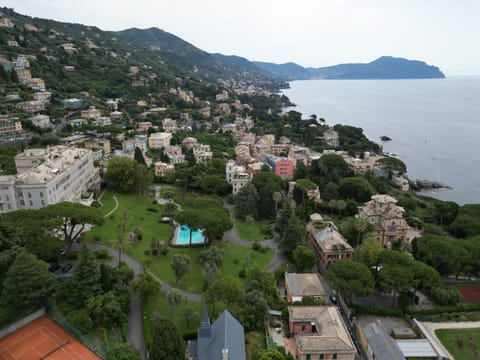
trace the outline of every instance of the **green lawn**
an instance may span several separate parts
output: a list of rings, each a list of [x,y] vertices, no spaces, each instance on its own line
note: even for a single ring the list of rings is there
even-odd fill
[[[243,240],[254,241],[260,241],[264,240],[269,237],[262,233],[261,228],[269,222],[265,221],[256,221],[250,225],[244,221],[240,220],[235,220],[235,222],[239,235]]]
[[[476,328],[472,329],[440,329],[435,331],[435,333],[442,343],[454,358],[456,360],[475,360],[480,358],[480,328]]]
[[[145,254],[145,251],[150,249],[150,242],[152,238],[157,238],[168,244],[173,231],[169,224],[159,223],[158,220],[163,211],[162,206],[152,204],[152,198],[133,195],[117,194],[119,202],[119,207],[116,212],[107,218],[102,226],[95,227],[82,237],[87,241],[99,240],[108,245],[112,246],[118,233],[118,226],[121,215],[124,211],[128,212],[129,219],[126,231],[130,232],[136,227],[141,227],[143,236],[141,241],[134,243],[131,249],[126,252],[142,263],[150,271],[171,284],[175,286],[175,278],[174,273],[170,266],[171,260],[174,254],[187,254],[191,260],[191,271],[183,277],[177,287],[184,290],[197,293],[202,293],[202,267],[197,262],[198,255],[205,248],[176,248],[170,247],[167,255],[154,256]],[[218,241],[214,243],[225,250],[224,262],[220,270],[222,274],[236,276],[244,266],[256,266],[262,269],[266,267],[273,257],[273,250],[269,249],[265,254],[253,251],[247,247],[243,247],[233,244]],[[106,209],[108,204],[112,205],[104,213],[108,213],[113,207],[112,193],[108,191],[101,200]],[[147,208],[157,208],[157,212],[147,211]]]

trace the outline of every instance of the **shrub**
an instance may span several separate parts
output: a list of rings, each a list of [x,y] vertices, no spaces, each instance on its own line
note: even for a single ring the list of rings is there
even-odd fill
[[[95,251],[95,255],[97,259],[107,259],[108,257],[108,250],[104,249],[106,250],[101,249],[103,250],[97,250]]]
[[[72,260],[77,260],[79,256],[79,251],[75,250],[71,250],[69,251],[68,251],[66,255],[67,259]]]
[[[67,316],[68,321],[76,328],[85,334],[89,333],[92,329],[93,328],[93,324],[91,320],[87,314],[84,311],[80,310],[77,310],[70,312]]]
[[[238,276],[241,278],[245,278],[246,276],[246,272],[245,268],[243,268],[239,271]]]
[[[152,212],[158,212],[158,209],[150,207],[149,208],[148,206],[147,211]]]
[[[259,251],[261,249],[262,245],[257,241],[255,241],[252,245],[252,249],[256,251]]]
[[[144,254],[147,256],[151,255],[150,254],[150,250],[146,249],[148,250],[144,250]]]

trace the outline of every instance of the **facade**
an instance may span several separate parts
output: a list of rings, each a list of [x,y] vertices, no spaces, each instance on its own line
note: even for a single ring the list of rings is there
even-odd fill
[[[190,150],[191,149],[198,143],[198,140],[196,138],[190,137],[185,137],[187,138],[183,139],[182,144],[184,146],[188,149]]]
[[[95,119],[101,117],[101,112],[93,106],[90,106],[89,109],[81,111],[81,116],[82,118],[91,119]]]
[[[322,285],[318,276],[316,273],[285,273],[285,287],[287,303],[297,302],[301,302],[304,297],[308,297],[316,299],[321,299],[326,300],[327,296],[326,292]]]
[[[322,270],[326,270],[332,262],[343,261],[351,259],[353,253],[353,249],[339,232],[333,223],[327,223],[325,227],[318,227],[314,224],[310,223],[307,243],[309,247],[315,254],[318,268]]]
[[[153,149],[157,149],[166,148],[170,146],[170,142],[172,137],[172,133],[162,132],[158,132],[150,135],[149,140],[149,148]]]
[[[244,332],[243,327],[233,315],[227,310],[220,314],[213,324],[211,324],[205,306],[204,308],[200,324],[197,335],[197,341],[190,341],[188,345],[187,354],[187,359],[192,360],[211,360],[215,359],[222,360],[246,360]]]
[[[84,144],[85,148],[92,150],[94,154],[94,160],[100,160],[103,158],[109,158],[111,153],[111,147],[110,140],[108,139],[91,138],[91,139],[86,140]]]
[[[33,125],[42,128],[48,128],[52,127],[49,116],[48,115],[44,115],[38,114],[34,116],[29,118],[29,120],[31,120]]]
[[[193,146],[193,152],[195,159],[196,163],[203,163],[207,162],[211,160],[213,156],[213,153],[211,152],[210,145],[198,144],[197,144]]]
[[[296,344],[296,354],[295,359],[300,360],[355,360],[356,348],[349,334],[337,307],[333,306],[288,306],[289,318],[289,325],[290,333],[294,336]]]
[[[226,164],[226,177],[227,181],[232,187],[232,194],[235,194],[249,182],[251,181],[251,174],[247,172],[246,168],[242,165],[238,165],[234,160],[228,160]]]
[[[289,179],[293,178],[294,170],[294,161],[286,158],[273,156],[269,155],[270,156],[266,156],[264,161],[271,167],[273,172],[278,175],[284,179]]]
[[[168,164],[161,162],[155,162],[154,165],[154,172],[155,176],[165,176],[168,174],[173,173],[175,172],[175,168],[173,164]]]
[[[37,209],[47,205],[64,201],[77,202],[81,200],[82,195],[90,188],[98,184],[98,169],[94,168],[92,151],[64,146],[56,146],[51,148],[41,149],[29,149],[17,155],[15,159],[18,175],[0,176],[0,213],[4,213],[22,209]]]
[[[338,132],[333,129],[334,128],[330,128],[324,132],[323,137],[324,140],[328,146],[336,148],[337,147],[340,145],[339,136]]]
[[[357,217],[368,221],[374,225],[374,230],[373,232],[376,239],[385,247],[389,246],[393,241],[407,241],[408,238],[407,233],[409,227],[404,217],[405,211],[403,208],[396,205],[397,200],[390,196],[386,195],[373,195],[371,201],[367,202],[364,206],[358,208],[358,213]]]
[[[18,134],[22,132],[22,127],[21,123],[18,118],[11,117],[7,115],[0,115],[0,139],[14,139]]]
[[[43,111],[45,110],[45,103],[42,101],[23,101],[25,102],[20,102],[15,105],[15,107],[23,111],[33,113]]]
[[[139,133],[144,133],[148,132],[148,129],[152,127],[152,123],[150,122],[141,122],[138,124],[137,131]]]
[[[132,139],[128,139],[123,141],[122,144],[122,150],[126,153],[134,153],[137,146],[141,150],[143,155],[145,155],[148,149],[147,144],[148,140],[146,136],[147,135],[137,135]]]
[[[169,118],[166,118],[162,120],[162,127],[165,132],[175,133],[177,130],[177,121]]]

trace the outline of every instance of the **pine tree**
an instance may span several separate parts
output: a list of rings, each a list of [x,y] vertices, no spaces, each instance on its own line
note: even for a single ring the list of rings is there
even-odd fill
[[[80,252],[78,265],[74,268],[73,275],[71,279],[71,302],[80,307],[87,299],[100,293],[101,292],[100,273],[95,262],[94,255],[90,252],[86,246],[83,246]]]
[[[19,310],[32,309],[44,305],[49,296],[51,296],[54,291],[56,283],[56,279],[54,275],[48,271],[48,265],[31,254],[26,252],[21,252],[16,258],[6,275],[3,285],[2,298],[7,311],[11,313],[13,312],[18,313]]]
[[[155,313],[152,320],[152,342],[149,347],[149,358],[152,360],[174,360],[183,359],[185,355],[185,344],[175,324],[169,320],[163,318],[159,318]]]

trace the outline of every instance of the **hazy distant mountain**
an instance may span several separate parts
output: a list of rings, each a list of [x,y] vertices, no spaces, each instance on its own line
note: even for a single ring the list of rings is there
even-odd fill
[[[225,56],[216,56],[208,53],[198,48],[178,37],[174,35],[154,27],[145,29],[132,28],[114,33],[119,38],[133,44],[147,47],[160,55],[164,58],[173,63],[182,71],[198,78],[207,79],[211,81],[224,81],[232,80],[237,82],[241,81],[269,87],[278,87],[284,85],[277,77],[254,66],[240,62],[243,66],[238,66],[240,57],[236,57],[230,61],[224,61]]]
[[[295,63],[277,64],[262,62],[253,62],[253,64],[271,73],[280,79],[288,81],[293,80],[320,79],[410,79],[433,78],[444,78],[445,76],[438,67],[429,65],[422,61],[384,56],[369,63],[360,63],[342,64],[333,66],[316,68],[305,68]]]

